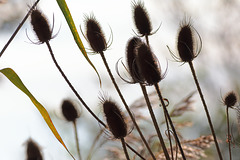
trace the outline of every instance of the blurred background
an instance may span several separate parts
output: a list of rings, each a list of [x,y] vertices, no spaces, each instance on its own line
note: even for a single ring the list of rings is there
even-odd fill
[[[159,59],[163,72],[167,67],[167,74],[165,78],[160,84],[163,94],[170,101],[170,107],[176,104],[196,89],[188,64],[175,63],[167,48],[167,44],[176,54],[176,39],[180,23],[186,17],[191,19],[193,25],[200,35],[202,39],[203,46],[200,54],[193,62],[209,109],[218,138],[223,142],[219,144],[226,160],[228,158],[227,145],[226,141],[227,135],[225,107],[222,98],[228,92],[233,90],[239,93],[240,60],[239,56],[240,36],[240,15],[239,11],[240,1],[236,0],[210,1],[206,0],[197,1],[193,0],[180,0],[176,1],[152,0],[143,2],[149,13],[154,31],[160,26],[159,30],[149,38],[153,50]],[[0,69],[9,67],[15,70],[29,90],[35,97],[49,112],[55,126],[72,153],[76,155],[72,124],[65,121],[60,110],[61,104],[64,99],[70,99],[77,103],[77,99],[64,80],[55,66],[45,44],[38,45],[31,42],[37,42],[37,39],[31,28],[30,19],[28,19],[0,59]],[[0,74],[0,151],[1,159],[8,160],[25,159],[26,142],[31,136],[41,147],[45,160],[62,159],[72,159],[52,134],[38,111],[25,94],[20,91],[8,80]],[[101,119],[103,119],[99,96],[101,92],[105,92],[118,103],[122,105],[115,91],[99,55],[89,55],[90,59],[96,67],[102,79],[102,89],[100,86],[97,75],[82,55],[74,41],[71,33],[56,1],[41,0],[38,7],[47,17],[52,27],[54,22],[53,34],[57,36],[49,42],[59,64],[72,83],[84,100]],[[120,79],[115,70],[115,65],[120,58],[125,58],[125,51],[127,40],[136,34],[132,31],[136,29],[133,22],[131,1],[126,0],[118,1],[104,0],[100,1],[94,0],[82,1],[73,0],[66,1],[70,10],[85,47],[90,48],[80,32],[80,25],[85,32],[84,15],[94,14],[100,23],[107,38],[111,36],[111,29],[113,34],[113,43],[105,53],[107,60],[128,103],[132,104],[143,95],[138,85],[130,85]],[[19,0],[0,0],[0,48],[4,46],[33,3],[33,1]],[[193,94],[193,111],[187,112],[174,121],[192,122],[191,127],[185,127],[179,130],[184,140],[195,139],[202,135],[211,135],[206,117],[198,94]],[[83,107],[82,113],[77,122],[82,155],[86,159],[91,145],[100,128],[98,124]],[[236,110],[230,110],[232,136],[235,138],[233,152],[235,160],[239,151],[239,136]],[[92,155],[92,159],[103,159],[107,157],[109,144],[105,144]],[[209,159],[215,159],[216,153],[214,144],[207,152]],[[109,140],[108,136],[101,136],[101,140]],[[149,93],[153,91],[153,87],[148,87]]]

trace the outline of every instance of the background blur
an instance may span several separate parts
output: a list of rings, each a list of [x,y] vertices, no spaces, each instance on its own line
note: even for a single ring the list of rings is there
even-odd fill
[[[150,37],[150,43],[154,52],[158,57],[163,71],[168,66],[167,76],[160,84],[163,93],[173,106],[196,88],[187,64],[183,65],[174,61],[165,45],[168,45],[176,54],[176,38],[180,22],[186,17],[190,17],[194,26],[201,36],[203,43],[203,47],[199,56],[193,61],[204,93],[218,138],[222,140],[220,146],[226,158],[228,155],[225,142],[227,134],[225,108],[222,103],[222,97],[230,90],[239,91],[240,60],[239,56],[240,36],[240,1],[236,0],[209,1],[205,0],[198,1],[194,0],[181,0],[177,1],[152,0],[144,2],[150,16],[154,31],[161,25],[157,33]],[[61,114],[60,106],[63,100],[67,98],[78,101],[56,68],[45,44],[37,45],[31,42],[26,35],[33,41],[37,41],[28,19],[0,59],[0,69],[8,67],[14,69],[27,87],[39,102],[43,104],[49,112],[57,129],[72,153],[76,153],[74,146],[75,144],[72,125],[65,121]],[[4,77],[0,74],[0,151],[1,159],[8,160],[25,159],[25,142],[30,137],[36,141],[42,148],[45,159],[50,160],[58,159],[62,160],[70,158],[66,151],[55,138],[38,111],[25,94],[20,91]],[[58,33],[56,37],[50,43],[57,60],[64,71],[81,96],[97,115],[102,116],[98,98],[100,92],[104,91],[116,101],[121,103],[112,85],[99,55],[88,55],[100,73],[102,80],[102,90],[99,86],[98,77],[82,55],[74,41],[71,33],[56,1],[41,0],[38,7],[48,18],[52,26],[54,17],[54,27],[53,34]],[[128,103],[132,103],[141,96],[140,88],[136,85],[130,85],[120,80],[115,70],[115,65],[118,59],[124,57],[127,40],[133,36],[135,27],[133,23],[131,1],[125,0],[120,1],[104,0],[99,1],[95,0],[82,1],[76,0],[66,0],[78,30],[80,25],[85,32],[84,15],[94,14],[100,23],[107,38],[111,36],[111,28],[113,33],[113,43],[105,53],[109,64]],[[4,46],[17,26],[28,11],[34,1],[18,0],[0,0],[0,49]],[[194,139],[202,135],[209,135],[210,132],[205,114],[201,103],[198,94],[194,94],[194,111],[184,114],[182,118],[193,122],[192,127],[185,128],[180,131],[185,139]],[[99,125],[83,107],[81,116],[78,121],[78,125],[81,148],[83,157],[86,157],[92,142],[99,129]],[[235,158],[239,150],[239,135],[236,111],[230,111],[232,129],[235,140],[235,146],[232,151]],[[104,156],[107,145],[97,151],[93,159],[97,159]],[[79,32],[86,48],[90,48],[82,36]],[[213,158],[215,153],[215,146],[212,144]],[[154,88],[148,87],[150,93]]]

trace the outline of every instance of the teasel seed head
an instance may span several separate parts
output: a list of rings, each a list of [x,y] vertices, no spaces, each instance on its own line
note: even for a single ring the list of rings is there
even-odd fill
[[[200,52],[202,43],[200,35],[198,33],[193,27],[190,21],[190,19],[188,23],[185,19],[180,26],[180,27],[177,40],[177,47],[179,55],[180,60],[183,62],[189,62],[193,60],[193,59],[197,57]],[[195,36],[195,32],[196,32],[199,38],[200,42],[200,49],[198,49],[196,40]]]
[[[227,93],[224,98],[224,103],[227,107],[231,107],[231,109],[234,105],[235,107],[235,103],[236,104],[238,100],[237,95],[235,92],[231,91],[232,92]]]
[[[111,100],[102,99],[103,110],[105,115],[108,126],[114,137],[114,138],[118,139],[123,138],[127,135],[127,125],[125,121],[125,118],[121,111],[116,103]]]
[[[105,51],[107,48],[107,43],[104,35],[102,31],[101,27],[99,23],[94,16],[88,16],[90,17],[86,17],[85,23],[86,27],[86,37],[91,47],[94,52],[99,53]]]
[[[61,107],[62,107],[62,111],[63,115],[67,121],[74,122],[78,117],[79,119],[80,114],[79,111],[73,104],[70,100],[64,100]]]
[[[135,2],[135,0],[132,4],[133,8],[133,13],[134,17],[133,15],[135,25],[138,31],[141,36],[151,35],[152,27],[150,19],[147,11],[142,1]]]
[[[137,55],[136,52],[136,48],[138,44],[142,42],[140,38],[134,37],[130,39],[127,44],[126,51],[126,56],[127,66],[130,74],[133,80],[133,83],[137,83],[140,79],[141,82],[141,77],[139,73],[139,69],[137,68],[136,59]]]
[[[157,58],[148,45],[142,42],[143,43],[139,43],[136,49],[137,55],[137,60],[136,60],[139,70],[140,75],[142,76],[145,81],[145,84],[150,85],[156,84],[157,83],[161,81],[163,77],[161,75],[161,70],[158,59]]]
[[[41,160],[43,159],[40,148],[36,142],[35,142],[30,138],[27,142],[26,146],[27,144],[26,152],[27,160]]]
[[[47,18],[43,15],[41,11],[37,9],[34,9],[31,14],[31,22],[33,29],[37,36],[38,37],[39,43],[43,43],[51,40],[52,38],[52,30],[50,28]]]

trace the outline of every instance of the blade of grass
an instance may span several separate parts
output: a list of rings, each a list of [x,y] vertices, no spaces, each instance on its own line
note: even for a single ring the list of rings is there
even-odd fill
[[[63,141],[61,137],[57,131],[46,109],[40,104],[26,87],[23,83],[19,77],[15,72],[15,71],[10,68],[5,68],[1,70],[0,71],[0,72],[6,76],[12,83],[29,97],[32,102],[37,108],[54,135],[57,139],[63,146],[72,157],[75,160],[75,159],[66,146]]]
[[[97,74],[99,79],[100,85],[101,87],[101,81],[100,76],[97,70],[93,64],[88,57],[84,46],[77,31],[76,27],[70,12],[65,0],[56,0],[66,20],[71,31],[75,41],[77,44],[82,53],[86,59],[93,68]]]

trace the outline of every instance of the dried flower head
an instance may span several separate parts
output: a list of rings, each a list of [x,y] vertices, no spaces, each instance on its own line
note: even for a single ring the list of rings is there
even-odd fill
[[[52,30],[50,28],[47,18],[43,15],[41,11],[37,9],[34,9],[31,14],[31,22],[33,29],[37,36],[39,40],[39,43],[43,43],[48,41],[52,39]]]
[[[152,27],[148,13],[142,1],[135,2],[135,0],[132,4],[133,10],[134,20],[136,27],[138,31],[141,36],[151,35]]]
[[[199,52],[200,54],[201,46],[199,50],[197,44],[195,37],[195,32],[197,33],[200,41],[200,46],[201,44],[201,39],[199,35],[195,29],[193,27],[189,19],[188,23],[185,19],[180,26],[180,27],[177,40],[177,47],[180,59],[183,62],[189,62],[191,61],[198,56]]]
[[[103,109],[106,119],[108,126],[114,137],[114,138],[118,139],[123,138],[127,135],[127,124],[125,122],[124,116],[119,108],[116,103],[111,100],[107,100],[103,98],[101,99],[102,103]]]
[[[74,106],[72,102],[68,100],[64,100],[61,107],[62,107],[62,112],[66,120],[73,122],[80,116],[79,113],[78,109]]]
[[[105,51],[107,48],[107,43],[104,35],[102,31],[101,27],[99,23],[94,16],[88,16],[90,17],[86,17],[85,23],[86,27],[86,37],[90,45],[94,52],[99,53]]]
[[[36,142],[35,142],[31,139],[30,138],[27,142],[27,148],[26,150],[27,160],[41,160],[43,159],[40,148]]]
[[[231,91],[232,92],[227,93],[224,98],[224,104],[228,107],[232,107],[236,104],[238,100],[237,96],[235,92]]]
[[[142,42],[143,43],[139,43],[136,49],[137,54],[137,58],[136,61],[139,71],[139,72],[142,77],[146,81],[141,83],[145,83],[148,85],[152,85],[157,83],[161,81],[163,77],[161,75],[161,70],[158,59],[157,58],[152,51],[150,47],[146,44]]]
[[[136,48],[138,44],[138,43],[142,42],[140,38],[134,37],[130,39],[127,44],[126,52],[126,56],[127,66],[130,74],[133,80],[133,83],[137,83],[141,79],[136,63],[136,56],[137,56],[136,52]]]

